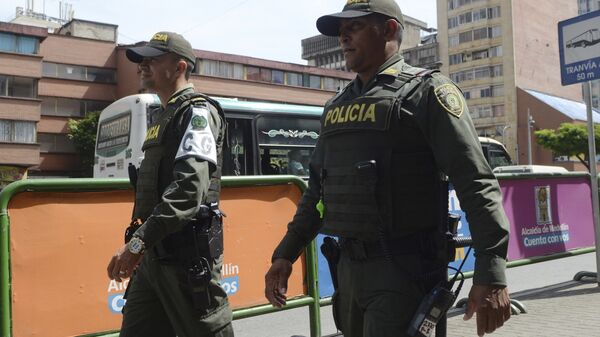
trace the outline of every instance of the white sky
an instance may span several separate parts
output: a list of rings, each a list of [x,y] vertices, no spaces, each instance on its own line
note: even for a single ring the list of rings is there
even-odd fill
[[[118,44],[130,44],[139,41],[148,41],[155,32],[163,30],[173,31],[183,34],[191,43],[194,48],[199,49],[255,57],[291,63],[306,64],[301,58],[301,40],[319,34],[314,23],[319,16],[340,11],[346,0],[167,0],[68,0],[74,11],[74,18],[113,24],[118,25]],[[427,23],[429,27],[437,27],[436,0],[397,0],[404,14],[411,16]],[[0,21],[7,22],[14,18],[16,6],[27,8],[27,0],[0,0]],[[34,0],[34,11],[59,18],[59,0]]]

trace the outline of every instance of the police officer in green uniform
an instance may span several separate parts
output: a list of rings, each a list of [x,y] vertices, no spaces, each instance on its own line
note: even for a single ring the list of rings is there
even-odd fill
[[[126,55],[130,61],[138,64],[143,88],[158,95],[163,107],[151,118],[143,146],[145,156],[139,168],[136,190],[133,223],[129,230],[134,235],[112,258],[107,269],[110,278],[119,281],[131,276],[127,291],[120,337],[160,337],[176,336],[183,337],[233,336],[232,314],[225,291],[219,286],[222,264],[222,224],[218,207],[222,161],[222,147],[225,134],[225,117],[218,103],[206,96],[195,92],[192,84],[188,81],[196,60],[192,47],[181,35],[170,32],[158,32],[146,45],[127,49]]]
[[[348,68],[357,73],[357,78],[326,103],[321,120],[321,134],[311,159],[308,186],[284,237],[274,252],[271,266],[265,277],[265,296],[276,307],[285,305],[287,282],[294,262],[304,248],[319,232],[340,237],[341,250],[337,270],[338,288],[333,295],[333,313],[336,324],[346,337],[392,337],[407,336],[407,328],[424,296],[447,272],[447,250],[439,225],[447,220],[447,176],[455,188],[470,224],[476,258],[473,285],[470,292],[465,319],[477,314],[477,335],[491,333],[510,318],[510,306],[505,275],[509,223],[503,210],[499,185],[484,157],[463,96],[455,84],[437,72],[416,68],[406,64],[398,51],[402,39],[403,19],[400,9],[394,0],[348,0],[342,12],[320,17],[316,26],[323,35],[338,36]]]

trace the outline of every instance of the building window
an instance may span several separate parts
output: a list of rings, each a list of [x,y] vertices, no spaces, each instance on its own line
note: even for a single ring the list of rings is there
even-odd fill
[[[472,41],[473,39],[473,31],[467,31],[459,34],[459,44],[460,44]]]
[[[473,13],[473,19],[474,23],[476,21],[483,20],[487,18],[487,8],[482,8],[484,9],[474,10]]]
[[[234,74],[234,68],[232,63],[210,60],[202,60],[202,70],[200,74],[208,76],[213,76],[229,78],[233,78]]]
[[[455,54],[449,55],[449,65],[459,64],[463,62],[463,58],[464,54],[462,53],[457,53],[459,54]]]
[[[256,67],[247,66],[246,69],[246,79],[249,80],[259,81],[260,79],[260,68]]]
[[[37,98],[37,79],[22,77],[14,76],[0,75],[0,96],[16,97],[33,98]]]
[[[487,9],[488,11],[487,15],[489,19],[496,18],[501,16],[501,7],[499,6]]]
[[[486,27],[482,28],[473,30],[473,40],[477,40],[484,39],[488,37],[488,28]]]
[[[38,142],[40,145],[40,152],[45,153],[75,153],[77,152],[73,142],[66,134],[39,133],[37,136],[38,138]]]
[[[265,82],[271,82],[272,77],[271,75],[271,71],[270,69],[260,68],[260,81]]]
[[[452,35],[448,37],[449,47],[455,47],[459,45],[459,36],[457,35]]]
[[[4,120],[0,119],[0,142],[17,143],[36,143],[36,123],[31,121],[26,121]]]
[[[492,96],[497,97],[503,96],[504,94],[504,86],[502,85],[496,85],[491,87]]]
[[[480,97],[490,97],[492,96],[492,92],[491,88],[482,88],[484,89],[480,89]]]
[[[501,26],[490,27],[489,37],[491,38],[495,38],[501,36],[502,34]]]
[[[323,79],[323,89],[325,90],[336,91],[339,89],[340,85],[340,80],[335,78],[325,77]]]
[[[111,69],[83,66],[63,64],[57,63],[43,62],[43,76],[65,79],[87,81],[99,83],[116,83],[116,71]]]
[[[244,77],[244,67],[242,64],[238,64],[236,63],[234,64],[233,65],[233,78],[236,79],[243,79]]]
[[[503,105],[495,105],[493,106],[492,107],[493,117],[501,117],[505,115],[505,106]]]
[[[42,115],[72,117],[83,117],[92,112],[100,112],[111,103],[108,102],[96,101],[81,100],[65,98],[49,97],[42,97],[41,110]]]
[[[7,33],[0,33],[0,51],[14,52],[18,53],[31,54],[37,54],[38,50],[39,41],[37,38],[28,36],[18,35]]]
[[[472,22],[472,12],[465,12],[467,13],[460,14],[458,17],[459,24],[464,24]]]
[[[295,73],[287,72],[285,73],[286,77],[286,84],[292,86],[302,86],[302,74],[300,73]]]
[[[308,87],[316,89],[321,89],[321,78],[320,76],[310,75],[308,76],[309,80],[309,84]]]
[[[494,46],[496,47],[492,47],[489,49],[489,53],[490,57],[499,57],[503,55],[502,50],[502,46]]]
[[[458,17],[452,17],[448,19],[448,29],[450,29],[454,28],[458,26]]]
[[[271,82],[277,84],[284,84],[284,72],[279,70],[272,70],[271,73]]]

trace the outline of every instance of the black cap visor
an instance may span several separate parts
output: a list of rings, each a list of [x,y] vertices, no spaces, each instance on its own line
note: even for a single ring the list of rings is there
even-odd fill
[[[157,57],[168,53],[168,51],[161,50],[153,47],[147,46],[143,46],[137,47],[130,48],[126,50],[126,55],[128,59],[132,62],[137,63],[141,63],[144,57]]]
[[[339,36],[339,31],[341,20],[345,19],[349,19],[366,16],[372,14],[372,12],[368,12],[352,10],[349,10],[337,13],[323,16],[317,19],[316,25],[318,30],[324,35],[329,36]]]

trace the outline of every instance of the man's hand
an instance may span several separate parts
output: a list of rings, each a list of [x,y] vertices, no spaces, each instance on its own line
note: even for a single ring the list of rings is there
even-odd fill
[[[511,309],[508,291],[506,287],[486,285],[473,285],[470,291],[467,306],[466,312],[463,319],[468,321],[476,311],[477,333],[479,337],[484,336],[485,333],[491,333],[504,324],[511,316]]]
[[[130,277],[142,258],[144,254],[132,254],[128,249],[126,244],[120,248],[111,259],[109,264],[107,268],[108,277],[117,281],[118,282],[122,282],[122,280]]]
[[[278,258],[274,260],[272,265],[265,276],[265,296],[270,303],[276,307],[281,308],[286,304],[287,283],[292,271],[292,262],[282,258]]]

